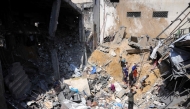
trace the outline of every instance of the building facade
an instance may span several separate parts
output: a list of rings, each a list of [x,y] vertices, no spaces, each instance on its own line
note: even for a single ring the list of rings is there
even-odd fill
[[[95,1],[100,3],[100,7],[94,5],[94,12],[98,12],[95,10],[100,10],[99,15],[97,14],[99,13],[94,13],[94,16],[98,16],[100,20],[100,22],[95,22],[96,25],[100,25],[97,28],[99,27],[100,31],[98,33],[99,39],[98,37],[100,43],[103,43],[103,39],[108,36],[111,36],[115,34],[121,25],[126,27],[126,38],[130,37],[131,35],[135,36],[148,35],[154,38],[158,36],[165,28],[173,22],[173,26],[172,24],[164,33],[160,35],[160,38],[166,38],[175,27],[181,22],[181,24],[185,23],[182,28],[188,28],[190,27],[190,23],[186,22],[189,16],[190,19],[190,15],[188,15],[188,14],[190,10],[189,7],[174,23],[174,20],[189,6],[189,0],[182,0],[178,1],[174,0],[166,0],[168,1],[162,0],[114,0],[120,2],[110,2],[110,0],[95,0]]]

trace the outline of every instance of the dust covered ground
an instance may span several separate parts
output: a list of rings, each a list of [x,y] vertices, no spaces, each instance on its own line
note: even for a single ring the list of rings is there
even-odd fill
[[[135,85],[138,87],[138,89],[134,88],[137,92],[137,93],[135,96],[136,101],[139,98],[143,96],[143,94],[150,90],[150,89],[154,84],[159,77],[160,77],[160,73],[159,69],[155,68],[155,69],[151,71],[151,68],[153,68],[153,66],[151,63],[151,61],[147,61],[149,54],[148,52],[137,54],[127,54],[125,51],[126,48],[129,48],[126,38],[121,43],[120,45],[112,45],[109,43],[107,43],[107,47],[108,46],[115,51],[116,55],[115,57],[111,56],[111,54],[109,53],[105,53],[98,50],[95,50],[90,56],[88,61],[100,67],[104,66],[107,62],[111,61],[106,67],[105,65],[105,69],[109,75],[111,75],[114,79],[114,81],[116,81],[120,83],[123,83],[122,79],[123,75],[122,73],[122,69],[119,62],[119,57],[121,54],[123,58],[125,58],[128,63],[129,69],[129,74],[131,71],[131,69],[134,63],[139,63],[138,71],[139,77],[139,79],[138,80],[140,79],[145,75],[149,74],[149,78],[145,81],[150,81],[151,83],[144,88],[142,92],[139,88],[139,82],[139,81],[137,81]],[[128,85],[127,83],[126,85]]]

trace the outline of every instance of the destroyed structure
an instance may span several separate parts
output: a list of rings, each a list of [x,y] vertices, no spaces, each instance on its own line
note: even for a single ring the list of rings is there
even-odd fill
[[[190,60],[190,24],[189,14],[190,8],[190,3],[183,3],[188,6],[183,8],[184,10],[169,24],[158,34],[149,31],[145,34],[139,32],[142,28],[134,29],[132,25],[137,23],[139,19],[131,19],[137,17],[139,13],[127,13],[127,19],[132,21],[132,24],[125,23],[116,9],[120,9],[125,4],[123,0],[68,0],[31,0],[27,1],[21,0],[10,0],[6,1],[1,1],[0,6],[0,83],[0,109],[92,109],[128,109],[128,95],[131,88],[137,92],[134,97],[134,109],[147,109],[152,108],[157,109],[174,108],[186,109],[190,108]],[[122,57],[128,62],[127,66],[129,75],[132,71],[132,66],[137,65],[138,76],[133,88],[128,83],[123,81],[122,69],[120,63]],[[147,75],[146,81],[148,84],[141,91],[141,79]],[[166,31],[171,33],[162,38]],[[173,26],[180,18],[180,23]],[[143,4],[135,4],[143,7]],[[159,29],[163,25],[158,25]],[[132,34],[132,32],[137,33],[139,34]],[[188,27],[183,27],[188,24]],[[171,26],[173,30],[169,29]]]

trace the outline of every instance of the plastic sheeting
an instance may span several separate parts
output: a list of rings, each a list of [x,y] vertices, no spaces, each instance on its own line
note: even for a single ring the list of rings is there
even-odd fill
[[[80,77],[81,75],[80,71],[75,65],[71,64],[70,65],[70,69],[71,67],[72,71],[74,71],[73,77]]]
[[[189,73],[189,69],[187,68],[188,69],[183,69],[183,67],[189,64],[190,64],[190,34],[187,34],[183,36],[172,43],[169,47],[171,48],[169,57],[171,62],[172,68],[172,72],[174,77],[179,77],[183,76],[187,73]]]

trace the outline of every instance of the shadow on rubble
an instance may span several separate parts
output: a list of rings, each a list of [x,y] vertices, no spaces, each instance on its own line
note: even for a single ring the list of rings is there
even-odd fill
[[[47,41],[38,46],[37,50],[38,60],[34,62],[32,60],[32,63],[39,69],[27,68],[26,70],[26,64],[22,63],[24,62],[15,63],[14,67],[11,67],[10,70],[13,73],[8,73],[10,76],[6,76],[5,78],[6,94],[7,103],[9,104],[10,109],[12,108],[27,109],[52,108],[56,109],[61,107],[61,101],[66,99],[71,100],[71,101],[76,103],[81,102],[81,98],[80,100],[77,93],[77,90],[71,91],[68,85],[61,83],[64,81],[62,80],[55,80],[52,68],[50,48],[53,46],[57,51],[57,57],[59,61],[59,70],[61,78],[67,79],[72,78],[74,73],[80,73],[81,71],[79,68],[81,64],[81,59],[83,55],[84,57],[84,45],[80,43],[77,37],[76,38],[77,32],[77,30],[75,33],[75,31],[69,34],[65,35],[64,35],[58,32],[58,37],[55,38],[55,45],[54,45],[49,41]],[[74,76],[80,76],[80,74],[76,75]],[[15,75],[11,76],[11,74]]]

